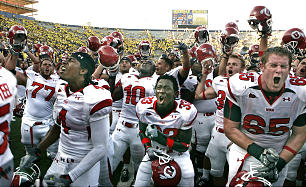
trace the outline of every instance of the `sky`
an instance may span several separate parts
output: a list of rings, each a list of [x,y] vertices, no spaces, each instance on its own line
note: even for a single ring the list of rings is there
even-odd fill
[[[189,10],[208,10],[208,30],[223,30],[225,24],[231,21],[238,21],[237,24],[240,30],[250,30],[247,20],[252,9],[256,6],[266,6],[272,14],[273,30],[287,30],[294,27],[306,30],[305,11],[306,4],[305,0],[149,0],[114,0],[116,1],[104,0],[38,0],[39,2],[32,7],[38,9],[37,15],[34,16],[37,20],[74,25],[89,25],[99,27],[137,29],[172,29],[172,10],[178,9]]]

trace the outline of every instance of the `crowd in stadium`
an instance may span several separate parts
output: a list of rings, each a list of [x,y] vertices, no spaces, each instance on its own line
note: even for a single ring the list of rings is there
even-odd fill
[[[256,6],[251,11],[248,22],[252,31],[240,31],[236,23],[232,22],[227,23],[222,31],[211,32],[204,26],[198,26],[195,30],[173,31],[158,31],[97,28],[88,26],[76,26],[0,16],[0,182],[0,186],[20,186],[24,185],[53,186],[151,186],[248,186],[305,186],[305,177],[306,147],[305,143],[306,99],[306,44],[304,32],[298,28],[289,28],[285,31],[273,31],[271,11],[263,6]],[[24,146],[25,154],[16,167],[9,145],[10,122],[13,117],[21,118],[21,142]],[[53,162],[44,176],[40,175],[39,166],[44,150]],[[120,178],[112,178],[121,163]]]

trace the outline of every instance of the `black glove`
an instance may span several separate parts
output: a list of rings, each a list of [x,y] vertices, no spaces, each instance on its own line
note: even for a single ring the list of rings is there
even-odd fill
[[[19,166],[21,169],[28,168],[34,163],[37,163],[40,159],[40,150],[37,148],[36,147],[34,153],[27,154],[21,158]]]
[[[184,52],[187,52],[188,50],[188,46],[186,44],[182,42],[178,42],[178,45],[175,45],[174,47],[179,49],[180,50]]]
[[[156,155],[163,155],[164,154],[163,151],[152,147],[151,147],[146,150],[149,157],[151,161],[158,159],[158,156]]]
[[[48,186],[65,187],[70,185],[72,182],[72,181],[69,175],[67,174],[63,175],[57,174],[52,174],[48,175],[44,177],[44,181],[46,182]]]

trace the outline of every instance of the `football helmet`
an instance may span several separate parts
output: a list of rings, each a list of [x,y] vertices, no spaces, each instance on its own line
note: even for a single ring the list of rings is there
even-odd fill
[[[233,49],[238,44],[239,40],[239,32],[236,28],[232,27],[225,28],[225,29],[221,35],[220,41],[223,46],[223,52],[225,52],[225,53]]]
[[[117,45],[115,48],[116,48],[118,53],[121,55],[123,55],[124,49],[124,38],[122,34],[119,32],[115,31],[111,33],[111,37],[112,36],[116,39]]]
[[[127,55],[126,57],[130,59],[132,64],[134,63],[138,63],[137,60],[137,58],[133,55]]]
[[[116,50],[119,54],[123,54],[123,48],[121,40],[118,38],[112,37],[114,36],[109,35],[109,36],[104,37],[101,42],[102,47],[103,46],[106,46],[107,45],[112,47],[116,49]]]
[[[216,54],[215,50],[213,46],[207,43],[203,43],[205,44],[202,44],[197,48],[195,54],[196,52],[196,57],[199,63],[200,62],[201,64],[204,63],[209,60],[212,60],[213,64],[217,63],[216,62]]]
[[[98,51],[101,46],[101,43],[99,38],[95,36],[92,36],[88,38],[87,43],[87,47],[91,50],[95,52]]]
[[[181,179],[181,169],[177,162],[173,160],[170,156],[164,153],[165,154],[156,154],[157,159],[153,160],[151,165],[152,169],[152,179],[154,183],[154,186],[174,186],[178,185]]]
[[[46,45],[44,45],[40,47],[39,50],[39,57],[43,56],[44,55],[48,55],[53,61],[54,57],[54,53],[52,48]]]
[[[82,47],[79,47],[77,51],[80,52],[85,53],[89,53],[89,49],[85,46],[80,46]]]
[[[200,26],[198,27],[197,27],[194,33],[195,41],[200,44],[205,43],[209,41],[209,32],[206,27]]]
[[[225,27],[225,28],[232,27],[238,30],[239,31],[237,24],[233,22],[230,22],[226,24]]]
[[[254,174],[253,172],[249,172],[245,170],[238,172],[232,179],[229,186],[234,187],[257,187],[272,186],[271,183],[267,180],[261,177],[254,176]]]
[[[304,51],[306,41],[304,32],[301,29],[297,28],[293,28],[288,30],[284,33],[281,44],[290,51],[290,52],[299,56],[302,56],[303,54],[303,49]]]
[[[33,53],[37,56],[39,56],[39,50],[42,45],[43,44],[38,43],[36,44],[34,44],[32,48]]]
[[[259,45],[257,44],[253,44],[255,45],[251,45],[249,48],[249,53],[248,51],[249,55],[250,61],[252,64],[259,64],[260,60],[259,51]]]
[[[26,29],[22,26],[18,25],[14,25],[9,29],[8,36],[10,46],[14,49],[15,52],[21,52],[23,50],[27,43],[27,33]]]
[[[15,173],[14,171],[13,178],[11,183],[11,187],[29,187],[34,186],[36,180],[40,178],[41,173],[39,168],[36,164],[32,164],[30,167],[22,169],[19,167],[17,167]]]
[[[21,118],[23,116],[26,100],[26,98],[24,97],[20,98],[18,98],[18,103],[15,107],[13,111],[14,116]]]
[[[147,40],[143,40],[139,43],[138,47],[139,49],[139,53],[141,57],[149,57],[151,54],[151,45],[149,41]]]
[[[100,64],[105,68],[110,71],[116,70],[119,66],[118,66],[120,61],[120,57],[116,50],[116,49],[111,46],[106,45],[101,47],[98,52]]]
[[[252,10],[250,14],[248,22],[251,28],[263,34],[266,34],[270,35],[272,30],[272,14],[271,14],[269,9],[264,6],[255,6]]]

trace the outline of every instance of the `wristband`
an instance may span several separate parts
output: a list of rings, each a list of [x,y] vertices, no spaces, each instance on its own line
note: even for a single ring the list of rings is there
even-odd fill
[[[282,148],[290,152],[294,155],[298,154],[297,153],[297,152],[288,146],[285,146]]]
[[[263,148],[255,143],[253,143],[249,145],[247,149],[247,152],[252,156],[259,160],[260,156],[264,151],[264,148]]]
[[[284,168],[287,163],[283,158],[279,157],[279,159],[276,165],[276,167],[279,172]]]

